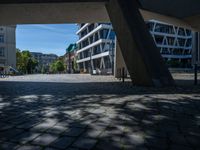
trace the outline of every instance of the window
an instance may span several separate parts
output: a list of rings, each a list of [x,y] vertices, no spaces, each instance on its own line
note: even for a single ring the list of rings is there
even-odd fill
[[[98,45],[94,47],[94,55],[100,54],[101,52],[100,45]]]
[[[151,31],[153,31],[154,23],[150,22],[145,23],[147,24],[147,28]]]
[[[183,28],[179,28],[178,35],[185,36],[185,30]]]
[[[110,39],[114,40],[115,38],[115,32],[112,30],[109,36],[109,40]]]
[[[155,35],[155,40],[157,44],[162,44],[163,43],[163,39],[164,37],[159,35]]]
[[[0,55],[1,57],[5,56],[5,48],[4,47],[0,47]]]
[[[192,45],[192,39],[187,39],[186,45],[187,47],[191,47]]]
[[[179,38],[178,37],[179,46],[182,46],[182,48],[185,44],[185,39]]]
[[[170,45],[174,45],[175,38],[173,37],[167,37],[168,43]]]
[[[4,35],[2,34],[0,34],[0,43],[4,43]]]
[[[108,35],[109,30],[105,29],[104,29],[100,31],[100,38],[102,39],[106,39]]]
[[[191,30],[187,29],[186,30],[187,36],[191,36],[192,33]]]
[[[156,23],[155,32],[158,32],[170,34],[174,34],[173,26],[161,24],[158,23],[157,25]]]

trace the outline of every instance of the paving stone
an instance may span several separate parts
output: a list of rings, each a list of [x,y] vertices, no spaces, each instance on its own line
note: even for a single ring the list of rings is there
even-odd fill
[[[46,131],[47,133],[54,134],[60,134],[69,129],[68,128],[68,127],[61,126],[57,125],[54,126]]]
[[[66,131],[63,133],[63,135],[75,137],[79,136],[80,134],[84,132],[85,129],[73,127],[70,128]]]
[[[15,129],[11,129],[13,130],[8,130],[0,132],[0,137],[5,140],[8,140],[15,137],[16,136],[17,136],[23,133],[24,131],[25,130]]]
[[[75,139],[71,137],[64,136],[59,138],[58,139],[50,145],[54,148],[62,149],[65,149],[70,146]]]
[[[25,132],[21,134],[20,135],[15,137],[11,139],[11,141],[20,143],[25,144],[33,140],[41,134],[39,133],[29,132]]]
[[[78,150],[80,149],[74,148],[68,148],[65,150]]]
[[[93,147],[94,149],[94,147],[97,142],[97,140],[89,138],[80,138],[78,139],[77,139],[75,143],[73,145],[74,147],[82,149],[91,150]]]
[[[102,130],[89,129],[87,130],[86,130],[82,136],[85,137],[96,138],[100,136],[100,134],[104,131]]]
[[[175,144],[177,145],[174,144],[170,146],[170,150],[195,150],[192,148],[187,146],[181,145],[179,145]]]
[[[43,150],[57,150],[57,149],[50,147],[48,147]]]
[[[0,150],[14,150],[18,148],[20,146],[18,145],[13,143],[7,142],[3,142],[1,143],[0,144]]]
[[[97,144],[94,149],[97,150],[108,150],[106,149],[111,150],[122,150],[124,147],[122,143],[119,142],[121,141],[113,141],[113,139],[109,139],[105,138],[104,139],[100,139]],[[133,148],[133,146],[130,147]]]
[[[30,146],[26,145],[28,146],[25,145],[20,147],[16,150],[42,150],[42,148],[38,146]]]
[[[43,134],[41,135],[31,142],[31,143],[42,146],[48,146],[58,138],[57,136],[49,134]]]

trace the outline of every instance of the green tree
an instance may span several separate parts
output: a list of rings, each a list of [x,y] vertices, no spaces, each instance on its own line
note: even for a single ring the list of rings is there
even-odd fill
[[[65,67],[63,61],[59,60],[56,61],[50,65],[50,72],[54,73],[58,73],[59,71],[59,73],[64,71],[65,69]]]
[[[56,73],[57,72],[56,67],[56,66],[55,62],[51,64],[50,67],[50,72],[52,73]]]
[[[33,73],[33,71],[38,64],[37,60],[36,60],[32,57],[30,52],[28,50],[24,51],[21,52],[18,48],[16,52],[17,62],[17,68],[20,72],[25,73]]]
[[[62,61],[58,60],[57,62],[56,60],[56,70],[59,72],[63,72],[65,69],[64,65]]]

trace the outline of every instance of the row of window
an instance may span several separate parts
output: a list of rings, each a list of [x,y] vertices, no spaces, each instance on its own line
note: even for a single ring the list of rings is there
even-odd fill
[[[103,52],[112,51],[114,51],[115,45],[115,43],[104,43],[97,45],[92,48],[92,56],[97,55]],[[80,59],[81,59],[85,58],[90,57],[90,53],[91,49],[89,49],[84,51],[78,54],[80,55],[79,58]],[[101,49],[102,47],[102,51]]]
[[[187,50],[179,48],[175,49],[171,48],[167,49],[169,48],[160,48],[160,50],[161,54],[165,54],[178,55],[191,55],[191,50]]]
[[[152,22],[148,22],[146,23],[149,30],[151,31],[163,33],[172,34],[176,34],[178,30],[178,35],[185,36],[191,36],[192,32],[191,30],[182,28],[183,27],[179,27],[179,28],[175,26],[173,28],[173,25],[169,25],[157,23]],[[154,27],[155,25],[155,29]]]
[[[109,56],[105,56],[105,57],[92,60],[93,66],[92,70],[93,69],[96,69],[94,70],[99,69],[101,68],[100,64],[101,66],[101,59],[103,59],[105,65],[105,69],[110,69],[112,65],[111,62],[110,57]],[[79,63],[79,67],[80,69],[84,69],[84,67],[85,65],[85,69],[89,69],[88,70],[91,68],[90,63],[90,61],[87,61]]]
[[[113,40],[115,39],[115,35],[114,31],[111,31],[109,35],[109,30],[107,29],[103,29],[99,31],[99,34],[98,32],[91,36],[90,37],[79,44],[79,49],[81,49],[99,40],[100,39],[108,39]]]
[[[176,42],[175,41],[175,37],[169,37],[167,36],[165,40],[164,37],[165,36],[155,35],[154,36],[156,43],[157,44],[169,45],[174,46],[180,46],[184,47],[182,46],[191,47],[192,45],[192,38],[187,39],[181,38],[177,38],[178,43]],[[186,46],[185,44],[186,41]]]

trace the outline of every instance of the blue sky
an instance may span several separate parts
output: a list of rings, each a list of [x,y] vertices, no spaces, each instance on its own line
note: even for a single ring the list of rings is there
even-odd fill
[[[33,52],[51,53],[55,53],[59,56],[64,55],[65,51],[69,44],[74,43],[78,40],[78,35],[77,37],[76,32],[78,28],[76,24],[49,24],[47,25],[43,24],[36,24],[32,25],[17,25],[16,34],[16,47],[20,49],[21,50],[29,50]]]

